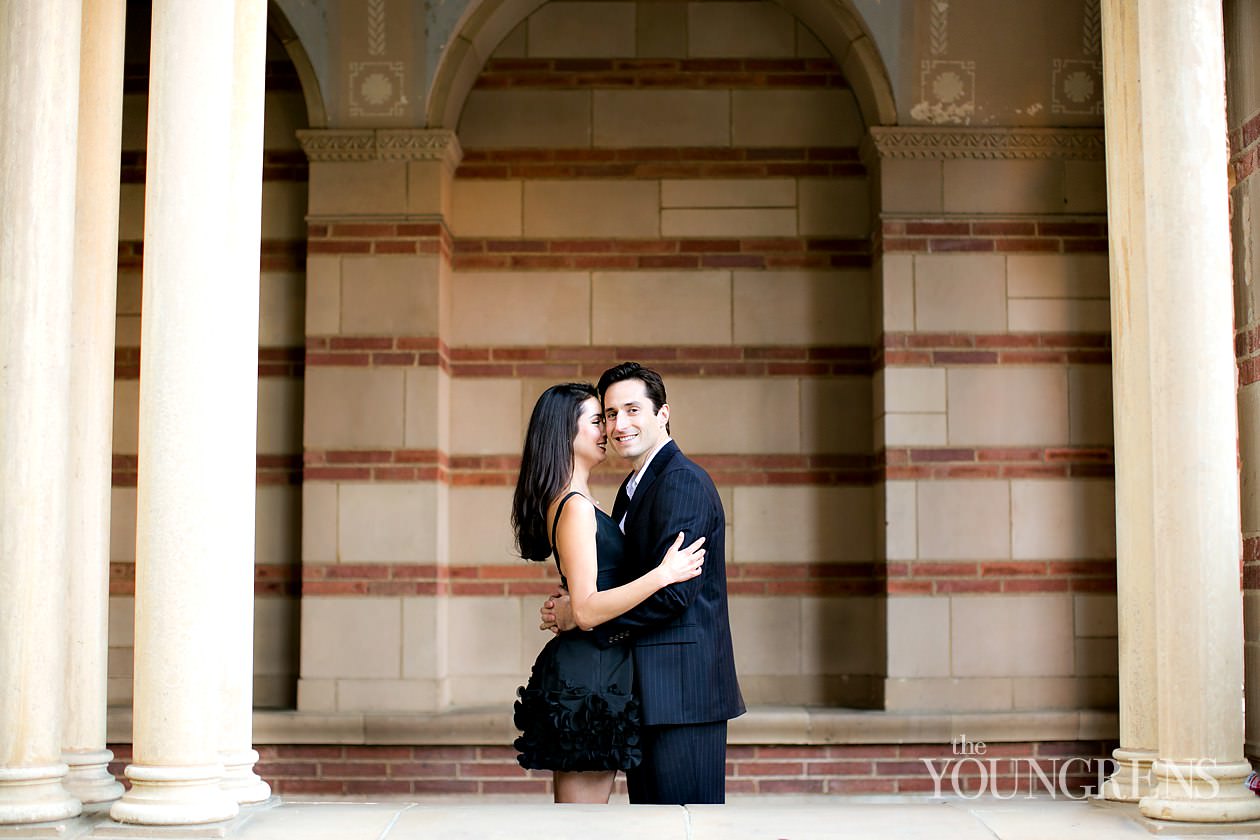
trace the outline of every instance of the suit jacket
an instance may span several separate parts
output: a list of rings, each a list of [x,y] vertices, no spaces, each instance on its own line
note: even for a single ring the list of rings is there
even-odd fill
[[[728,611],[725,566],[725,514],[716,488],[706,471],[684,456],[672,440],[654,456],[626,507],[624,481],[612,516],[617,522],[625,509],[625,548],[621,583],[634,579],[657,565],[679,532],[686,532],[684,547],[702,535],[706,538],[704,568],[699,577],[661,589],[632,610],[592,630],[601,645],[629,641],[633,647],[636,689],[647,725],[701,723],[728,720],[746,711],[736,677]]]

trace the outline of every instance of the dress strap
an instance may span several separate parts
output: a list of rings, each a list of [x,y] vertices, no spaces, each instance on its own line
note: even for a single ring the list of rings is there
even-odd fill
[[[551,542],[558,565],[558,547],[556,541],[556,533],[560,516],[564,507],[570,498],[579,495],[583,495],[578,491],[571,491],[562,498],[557,507],[551,531]]]

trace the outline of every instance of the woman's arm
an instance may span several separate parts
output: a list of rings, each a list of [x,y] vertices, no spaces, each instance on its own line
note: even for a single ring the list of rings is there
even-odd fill
[[[657,567],[631,582],[602,592],[597,589],[597,559],[595,509],[590,500],[574,498],[565,508],[561,515],[556,537],[561,566],[568,582],[574,620],[579,628],[588,630],[629,610],[663,587],[696,577],[702,570],[704,552],[701,546],[705,538],[700,538],[685,549],[680,548],[683,535],[679,534]]]

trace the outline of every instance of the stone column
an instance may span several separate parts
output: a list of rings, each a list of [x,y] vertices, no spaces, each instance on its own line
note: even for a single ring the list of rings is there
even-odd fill
[[[1153,512],[1148,309],[1145,263],[1146,232],[1142,131],[1139,96],[1141,80],[1138,70],[1138,6],[1128,0],[1104,0],[1102,6],[1108,195],[1113,393],[1115,435],[1120,747],[1113,752],[1118,768],[1103,786],[1103,795],[1111,800],[1136,801],[1149,792],[1151,765],[1156,757],[1157,725]]]
[[[81,0],[0,0],[0,577],[0,823],[23,823],[65,819],[80,813],[81,805],[61,784],[67,769],[61,758],[67,610],[66,605],[67,498],[69,494],[70,377],[80,25]]]
[[[117,269],[125,0],[86,0],[83,5],[74,275],[73,342],[71,348],[71,432],[69,439],[72,480],[68,536],[68,648],[63,759],[69,767],[65,785],[84,804],[115,801],[124,790],[106,768],[113,755],[106,747],[108,603],[114,339]]]
[[[223,619],[236,619],[224,581],[238,543],[239,453],[225,449],[237,443],[229,430],[239,425],[241,390],[239,365],[230,362],[242,343],[257,344],[257,323],[237,310],[233,220],[232,165],[234,14],[233,4],[154,0],[148,128],[138,456],[133,763],[125,771],[133,786],[109,812],[116,821],[149,824],[194,824],[230,819],[239,805],[222,790],[222,713],[225,708]]]
[[[1222,10],[1219,0],[1152,0],[1143,4],[1138,21],[1138,73],[1146,231],[1144,247],[1150,356],[1152,468],[1156,611],[1156,664],[1158,695],[1158,759],[1154,765],[1154,791],[1139,801],[1142,814],[1159,819],[1214,822],[1260,819],[1260,800],[1242,784],[1251,768],[1243,757],[1241,548],[1231,262],[1227,198],[1227,158]]]
[[[221,350],[220,365],[232,368],[221,399],[234,410],[223,419],[218,438],[222,457],[230,460],[232,490],[223,501],[226,509],[222,563],[225,589],[219,629],[223,644],[225,682],[221,750],[224,767],[223,789],[240,804],[265,801],[272,791],[252,770],[259,756],[252,746],[254,590],[258,339],[263,133],[267,0],[236,0],[233,104],[231,134],[231,177],[232,213],[229,237],[232,266],[221,291],[230,298],[241,333]]]

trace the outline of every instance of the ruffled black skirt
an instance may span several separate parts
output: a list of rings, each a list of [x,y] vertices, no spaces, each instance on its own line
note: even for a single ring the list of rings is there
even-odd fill
[[[527,685],[518,689],[514,712],[515,727],[523,733],[513,742],[522,768],[567,771],[629,770],[635,767],[643,760],[639,743],[640,707],[633,693],[633,665],[629,647],[617,646],[602,650],[581,631],[571,631],[551,639],[536,659]]]

